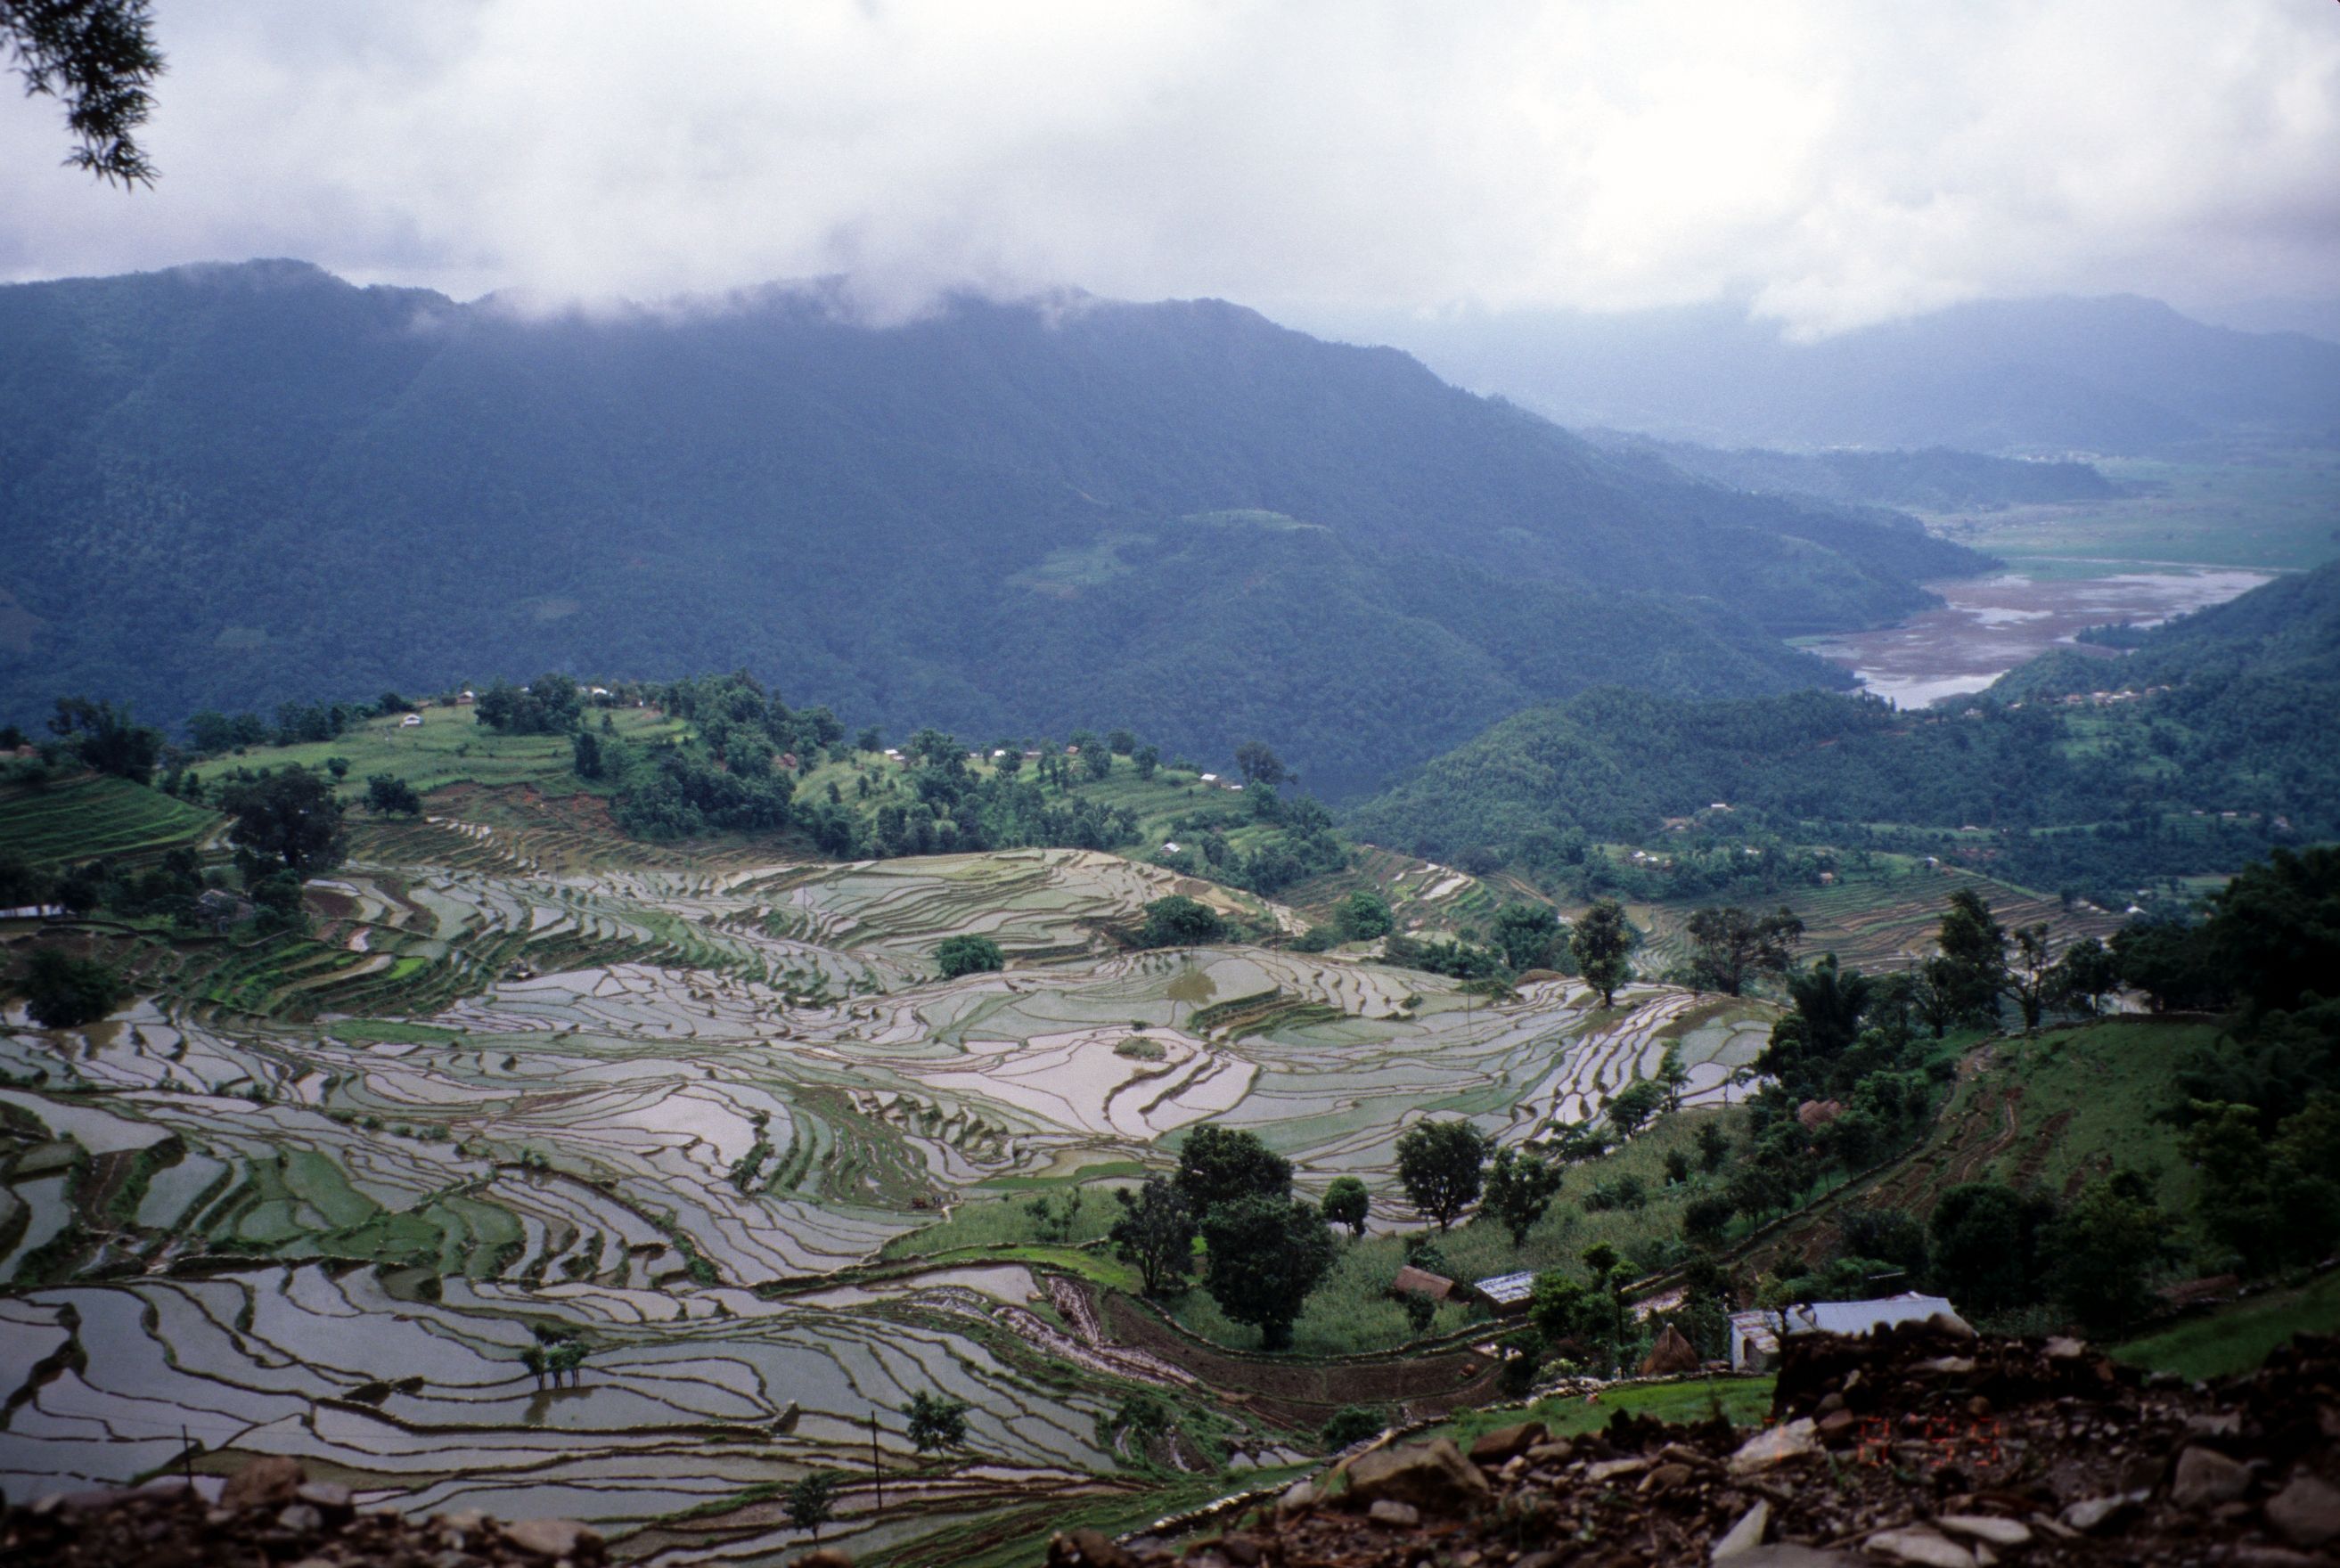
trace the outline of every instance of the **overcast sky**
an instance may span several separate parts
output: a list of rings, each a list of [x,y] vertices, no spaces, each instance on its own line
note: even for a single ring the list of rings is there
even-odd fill
[[[2333,0],[1777,0],[1375,4],[762,0],[156,0],[159,40],[171,62],[145,140],[162,184],[128,196],[58,165],[67,141],[55,104],[0,97],[0,276],[25,279],[264,255],[302,256],[354,279],[425,284],[463,298],[510,287],[548,297],[655,297],[842,272],[893,307],[951,285],[1011,293],[1068,284],[1122,298],[1223,295],[1276,313],[1557,306],[1602,310],[1738,298],[1803,332],[1823,332],[1976,296],[2139,291],[2187,305],[2340,292],[2340,8]]]

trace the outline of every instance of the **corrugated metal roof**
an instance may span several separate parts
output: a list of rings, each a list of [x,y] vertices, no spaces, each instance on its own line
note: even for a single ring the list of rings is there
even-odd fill
[[[1503,1305],[1526,1302],[1532,1294],[1535,1275],[1532,1272],[1520,1272],[1481,1279],[1475,1282],[1473,1288],[1479,1295],[1492,1302]]]

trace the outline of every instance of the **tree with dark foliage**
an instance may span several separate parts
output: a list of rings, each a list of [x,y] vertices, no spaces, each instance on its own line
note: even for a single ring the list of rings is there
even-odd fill
[[[1197,1233],[1193,1211],[1184,1195],[1171,1184],[1157,1176],[1148,1177],[1135,1193],[1125,1186],[1115,1192],[1124,1212],[1107,1233],[1119,1258],[1139,1269],[1145,1294],[1153,1297],[1185,1288],[1193,1265],[1193,1245]]]
[[[0,0],[0,47],[25,81],[27,96],[55,96],[65,105],[67,124],[78,144],[67,154],[66,164],[126,187],[153,184],[156,171],[134,136],[154,106],[150,87],[165,65],[153,40],[149,0]]]
[[[1735,906],[1710,907],[1693,912],[1684,928],[1692,946],[1692,963],[1701,984],[1733,997],[1740,996],[1746,981],[1757,973],[1784,974],[1793,961],[1795,948],[1804,931],[1803,922],[1783,905],[1772,914],[1760,917]]]
[[[284,768],[232,787],[223,798],[223,808],[236,819],[232,837],[248,878],[254,878],[272,864],[302,878],[317,875],[339,864],[346,849],[342,808],[324,779],[299,768]]]
[[[77,958],[57,948],[35,948],[15,982],[27,999],[28,1012],[35,1022],[47,1028],[74,1027],[101,1019],[128,997],[129,992],[115,969],[97,960]]]
[[[73,743],[84,764],[97,771],[146,784],[154,770],[164,739],[160,730],[134,724],[127,709],[117,710],[110,701],[94,702],[78,696],[58,699],[47,726],[51,732]]]
[[[1291,1163],[1271,1150],[1253,1133],[1206,1123],[1188,1133],[1181,1150],[1175,1183],[1195,1214],[1205,1216],[1215,1206],[1253,1196],[1284,1198],[1289,1195],[1292,1178]]]
[[[1489,1140],[1467,1121],[1421,1122],[1400,1137],[1396,1146],[1398,1175],[1414,1206],[1444,1230],[1481,1196]]]
[[[1322,1213],[1307,1203],[1258,1195],[1218,1206],[1205,1214],[1201,1226],[1210,1261],[1207,1289],[1220,1309],[1229,1319],[1260,1328],[1263,1348],[1274,1352],[1290,1347],[1293,1327],[1308,1296],[1330,1273],[1336,1256],[1335,1245]]]
[[[1486,1179],[1482,1212],[1501,1222],[1510,1233],[1514,1248],[1523,1246],[1528,1234],[1542,1216],[1562,1184],[1563,1173],[1536,1155],[1504,1149],[1498,1152]]]
[[[1631,975],[1626,957],[1632,935],[1621,903],[1610,898],[1598,900],[1574,924],[1570,945],[1582,978],[1599,993],[1603,1009],[1612,1005],[1614,993]]]

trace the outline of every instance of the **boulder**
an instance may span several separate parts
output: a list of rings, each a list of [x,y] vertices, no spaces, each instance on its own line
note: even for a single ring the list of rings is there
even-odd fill
[[[2135,1506],[2137,1498],[2128,1493],[2086,1499],[2073,1503],[2063,1511],[2061,1521],[2067,1528],[2084,1533],[2092,1533],[2117,1524]]]
[[[1667,1325],[1661,1331],[1639,1369],[1641,1375],[1668,1375],[1695,1373],[1701,1364],[1696,1350],[1672,1325]]]
[[[2189,1509],[2206,1508],[2241,1497],[2249,1488],[2252,1474],[2246,1466],[2210,1448],[2190,1444],[2179,1455],[2170,1490],[2171,1500],[2178,1506]]]
[[[540,1518],[521,1521],[503,1526],[503,1533],[510,1542],[529,1553],[543,1557],[575,1559],[600,1556],[603,1539],[592,1529],[576,1522],[560,1519]]]
[[[1492,1489],[1483,1474],[1448,1440],[1441,1438],[1431,1443],[1373,1451],[1361,1456],[1349,1465],[1350,1497],[1365,1505],[1385,1498],[1408,1503],[1431,1513],[1457,1512],[1489,1500]]]
[[[2019,1521],[1990,1515],[1958,1514],[1940,1517],[1934,1522],[1937,1528],[1946,1533],[1984,1543],[1994,1547],[2020,1547],[2033,1540],[2033,1532]]]
[[[1869,1536],[1863,1545],[1868,1553],[1923,1568],[1975,1568],[1978,1560],[1972,1551],[1928,1528],[1912,1526],[1881,1531]]]
[[[264,1455],[251,1462],[225,1482],[218,1503],[224,1510],[236,1512],[261,1507],[280,1508],[293,1502],[306,1474],[298,1462],[281,1455]]]
[[[2340,1490],[2312,1475],[2300,1474],[2266,1504],[2267,1522],[2286,1540],[2298,1546],[2311,1548],[2323,1546],[2340,1539]]]
[[[1092,1527],[1086,1527],[1055,1538],[1048,1554],[1051,1563],[1080,1565],[1084,1568],[1137,1568],[1136,1559],[1108,1534]]]
[[[1728,1465],[1732,1475],[1740,1476],[1759,1474],[1783,1463],[1803,1457],[1821,1451],[1815,1422],[1809,1418],[1801,1418],[1763,1431],[1749,1440],[1731,1456]]]
[[[1742,1556],[1761,1544],[1770,1517],[1770,1503],[1759,1499],[1727,1533],[1715,1541],[1710,1551],[1711,1561],[1719,1563],[1730,1559]]]
[[[1474,1464],[1490,1467],[1497,1466],[1544,1442],[1548,1434],[1548,1428],[1542,1422],[1524,1422],[1494,1428],[1482,1434],[1472,1443],[1469,1456]]]

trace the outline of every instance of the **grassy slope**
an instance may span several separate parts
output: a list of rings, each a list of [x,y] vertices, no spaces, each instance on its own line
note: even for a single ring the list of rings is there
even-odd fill
[[[398,717],[367,720],[332,741],[252,749],[245,754],[214,759],[194,771],[211,788],[237,768],[297,766],[322,769],[332,757],[348,759],[350,767],[339,792],[346,801],[362,798],[368,776],[383,773],[398,777],[423,793],[464,782],[487,787],[526,785],[550,796],[610,792],[610,784],[583,780],[572,770],[570,741],[564,736],[505,736],[477,724],[471,707],[431,708],[422,710],[423,725],[408,729]],[[683,726],[649,710],[609,709],[620,737],[637,741],[682,733]],[[589,723],[598,730],[600,714],[589,711]]]
[[[2194,1174],[2177,1155],[2178,1129],[2155,1116],[2175,1098],[2174,1073],[2185,1051],[2217,1037],[2217,1026],[2201,1021],[2130,1017],[2050,1028],[2038,1035],[1994,1040],[1973,1056],[1939,1121],[1912,1153],[1809,1215],[1790,1220],[1747,1248],[1746,1260],[1769,1273],[1790,1272],[1795,1258],[1819,1259],[1834,1245],[1837,1217],[1849,1207],[1904,1209],[1923,1218],[1949,1187],[1968,1181],[1990,1180],[2038,1188],[2061,1199],[2092,1178],[2124,1166],[2155,1175],[2158,1202],[2172,1214],[2189,1214],[2196,1196]],[[2196,1269],[2194,1236],[2181,1226],[2176,1237],[2187,1251],[2176,1268],[2181,1275]]]
[[[2247,1371],[2258,1365],[2271,1351],[2296,1333],[2340,1334],[2340,1273],[2327,1273],[2305,1285],[2266,1293],[2121,1345],[2112,1352],[2117,1359],[2198,1379]]]
[[[1737,1425],[1759,1425],[1770,1412],[1775,1379],[1766,1376],[1701,1378],[1626,1385],[1602,1392],[1596,1402],[1560,1394],[1538,1400],[1528,1406],[1462,1413],[1421,1437],[1448,1436],[1465,1448],[1482,1433],[1525,1420],[1542,1421],[1555,1437],[1601,1429],[1617,1413],[1645,1414],[1668,1423],[1696,1423],[1720,1414]]]
[[[0,790],[0,846],[37,866],[53,868],[100,857],[136,860],[153,858],[170,849],[198,844],[210,836],[223,821],[217,814],[118,778],[87,774],[36,788],[11,787]]]

